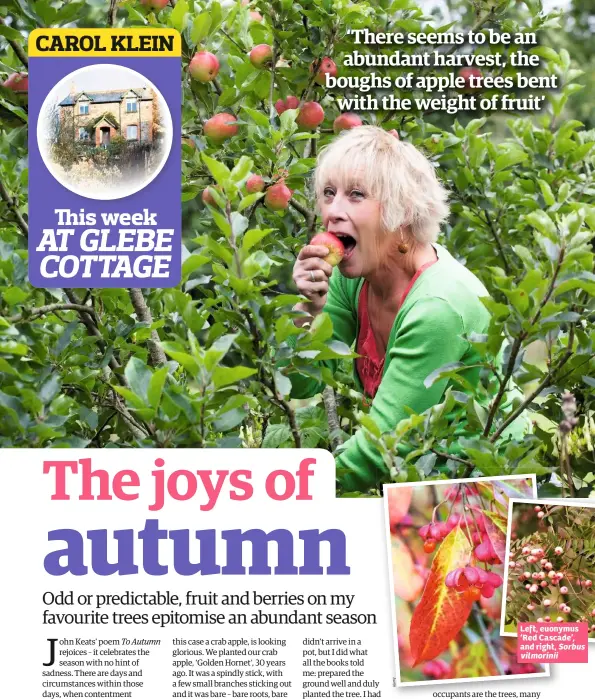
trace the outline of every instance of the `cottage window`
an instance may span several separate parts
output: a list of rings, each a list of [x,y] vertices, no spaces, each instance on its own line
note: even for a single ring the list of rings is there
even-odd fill
[[[126,104],[126,111],[129,112],[137,112],[137,102],[135,98],[128,98]]]
[[[129,125],[126,132],[127,140],[137,140],[138,138],[138,129],[137,125]]]
[[[88,131],[84,128],[80,127],[78,131],[79,140],[89,140],[90,136]]]
[[[87,104],[80,104],[79,107],[79,114],[88,114],[89,112],[89,105]]]

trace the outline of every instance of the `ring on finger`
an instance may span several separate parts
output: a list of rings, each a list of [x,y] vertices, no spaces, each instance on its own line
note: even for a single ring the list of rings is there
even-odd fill
[[[316,278],[313,270],[310,270],[310,276],[311,280],[313,283],[316,282]]]

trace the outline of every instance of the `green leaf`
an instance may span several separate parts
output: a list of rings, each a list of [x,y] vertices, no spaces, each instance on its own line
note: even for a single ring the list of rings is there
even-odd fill
[[[504,169],[508,168],[526,161],[528,157],[526,153],[520,150],[511,150],[502,154],[497,157],[494,166],[495,172],[498,172]]]
[[[526,221],[532,226],[545,235],[551,238],[556,238],[556,227],[549,215],[545,211],[537,210],[530,213],[525,216]]]
[[[237,184],[238,184],[247,177],[253,167],[253,163],[252,159],[246,156],[241,156],[231,172],[231,179]]]
[[[265,436],[262,445],[263,448],[278,448],[287,442],[291,442],[292,438],[291,432],[289,426],[285,424],[269,424],[267,428]]]
[[[148,387],[152,375],[150,370],[143,361],[136,357],[131,357],[125,369],[125,375],[131,390],[137,395],[146,400],[147,400]]]
[[[256,369],[243,366],[227,367],[218,366],[213,370],[212,379],[215,386],[218,389],[228,385],[236,383],[256,373]]]
[[[255,123],[259,126],[267,128],[271,125],[270,124],[268,117],[261,112],[257,110],[250,108],[246,106],[241,107]]]
[[[152,408],[157,409],[159,406],[163,390],[167,377],[169,368],[165,366],[159,369],[152,375],[147,388],[147,396],[149,404]]]
[[[231,174],[228,168],[224,164],[209,156],[204,153],[200,154],[203,161],[217,182],[217,183],[222,185],[227,182]]]
[[[41,386],[39,392],[39,399],[44,403],[48,403],[52,401],[55,396],[59,393],[61,386],[61,380],[60,376],[56,374],[52,374]]]
[[[247,253],[250,250],[256,245],[265,237],[271,233],[275,229],[271,228],[265,229],[251,229],[246,232],[243,238],[242,245],[242,250]]]
[[[210,14],[205,12],[196,16],[193,23],[191,34],[191,39],[194,44],[199,44],[208,34],[212,22]]]
[[[187,22],[188,6],[187,0],[178,0],[170,15],[169,19],[171,26],[178,30],[181,34],[184,30]]]
[[[131,406],[138,410],[146,409],[146,404],[144,400],[135,393],[129,389],[125,387],[117,385],[113,385],[114,390],[124,397],[128,402]]]
[[[326,313],[321,313],[316,316],[310,327],[310,339],[313,341],[323,342],[331,337],[333,333],[333,325],[330,316]]]

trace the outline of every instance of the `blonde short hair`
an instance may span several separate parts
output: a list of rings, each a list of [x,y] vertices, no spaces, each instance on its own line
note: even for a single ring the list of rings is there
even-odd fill
[[[320,152],[315,174],[315,190],[318,201],[322,198],[325,187],[332,183],[346,188],[358,184],[367,194],[381,202],[382,222],[385,233],[397,231],[403,226],[409,226],[414,237],[419,243],[434,242],[437,238],[441,223],[449,216],[448,194],[438,179],[433,166],[427,158],[410,143],[404,142],[379,127],[373,126],[360,126],[344,131]]]

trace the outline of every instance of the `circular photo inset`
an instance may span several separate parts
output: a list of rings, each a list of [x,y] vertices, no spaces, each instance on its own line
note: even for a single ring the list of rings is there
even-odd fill
[[[166,101],[152,82],[136,71],[118,65],[98,64],[77,70],[69,74],[53,87],[44,101],[37,123],[37,137],[39,150],[46,167],[57,181],[72,192],[91,199],[110,200],[126,197],[144,188],[156,177],[166,162],[172,143],[172,119]]]

